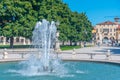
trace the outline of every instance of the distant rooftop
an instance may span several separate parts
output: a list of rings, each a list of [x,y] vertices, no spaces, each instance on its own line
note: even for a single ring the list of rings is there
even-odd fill
[[[116,23],[109,21],[104,21],[106,22],[99,23],[96,25],[118,25]]]

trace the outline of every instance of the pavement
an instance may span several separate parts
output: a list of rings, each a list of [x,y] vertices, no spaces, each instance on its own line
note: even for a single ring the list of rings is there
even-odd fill
[[[103,46],[99,47],[86,47],[78,49],[75,49],[76,52],[81,53],[105,53],[109,50],[111,51],[109,52],[116,54],[120,54],[120,47],[106,47]],[[67,51],[62,51],[65,52],[72,52],[74,50],[65,50]]]
[[[70,50],[62,51],[59,53],[55,55],[63,60],[67,60],[82,61],[90,61],[105,62],[116,63],[120,63],[120,48],[118,47],[85,47],[83,48]],[[17,49],[13,50],[8,50],[9,51],[8,54],[5,55],[3,54],[4,50],[0,50],[0,62],[13,61],[17,61],[26,60],[28,59],[32,52],[32,50],[28,49]],[[35,56],[37,56],[39,55],[35,52],[36,53]],[[7,50],[5,51],[7,52]]]

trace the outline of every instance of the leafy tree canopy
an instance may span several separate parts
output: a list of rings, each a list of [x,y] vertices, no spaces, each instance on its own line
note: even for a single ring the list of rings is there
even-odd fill
[[[91,23],[88,19],[85,13],[72,12],[69,8],[67,4],[63,3],[62,0],[1,0],[0,3],[0,35],[5,35],[3,36],[10,37],[11,39],[11,43],[13,42],[12,39],[15,36],[23,36],[27,38],[31,38],[32,34],[32,31],[34,28],[35,23],[40,20],[45,19],[49,20],[50,21],[54,20],[55,21],[59,21],[60,23],[58,30],[60,30],[60,35],[59,39],[62,41],[68,41],[77,42],[82,40],[86,40],[87,41],[91,39],[91,31],[92,27]],[[86,36],[85,31],[87,31],[87,35]]]

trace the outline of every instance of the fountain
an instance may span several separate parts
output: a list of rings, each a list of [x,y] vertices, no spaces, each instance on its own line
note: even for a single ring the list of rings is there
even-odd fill
[[[0,79],[3,80],[10,80],[8,79],[15,80],[79,80],[77,79],[84,80],[120,80],[119,76],[120,74],[120,65],[118,64],[107,64],[88,62],[83,62],[73,61],[61,62],[60,59],[57,58],[57,55],[55,55],[54,48],[53,50],[55,44],[56,38],[56,28],[55,23],[53,20],[51,23],[44,19],[43,18],[42,22],[37,22],[37,23],[33,32],[32,43],[32,48],[31,55],[28,60],[20,62],[16,62],[0,63]],[[75,55],[75,52],[72,54]],[[110,76],[107,76],[108,75]]]
[[[59,74],[63,74],[67,72],[63,65],[65,64],[61,64],[60,58],[59,60],[57,56],[57,55],[54,50],[55,43],[56,39],[56,29],[57,31],[55,23],[53,20],[51,23],[48,21],[44,19],[43,18],[42,22],[37,22],[35,28],[33,32],[32,41],[32,49],[36,51],[30,53],[32,54],[27,61],[20,62],[19,64],[21,67],[20,69],[16,71],[12,70],[14,72],[21,73],[19,74],[30,76],[41,75],[42,73],[47,74],[52,73]]]
[[[42,22],[37,22],[37,23],[33,32],[33,38],[32,39],[33,43],[33,47],[38,49],[38,53],[40,57],[41,54],[40,62],[41,61],[43,67],[42,67],[44,71],[49,71],[50,70],[50,66],[52,63],[51,64],[52,60],[51,58],[50,60],[50,53],[51,51],[50,50],[54,48],[52,47],[56,44],[53,43],[55,43],[56,35],[56,29],[55,22],[53,22],[52,20],[51,25],[47,20],[43,19]]]

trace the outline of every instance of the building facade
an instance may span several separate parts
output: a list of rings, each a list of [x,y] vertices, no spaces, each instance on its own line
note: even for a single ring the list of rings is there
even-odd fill
[[[30,45],[31,43],[30,39],[26,39],[25,37],[14,37],[14,41],[13,39],[14,43],[14,45]],[[10,38],[4,37],[5,36],[0,36],[0,45],[9,45],[10,43]]]
[[[103,44],[111,43],[112,44],[118,42],[119,44],[120,40],[120,25],[118,21],[113,22],[109,21],[104,22],[100,23],[95,26],[96,33],[94,34],[96,34],[95,39],[96,37],[96,43]]]

